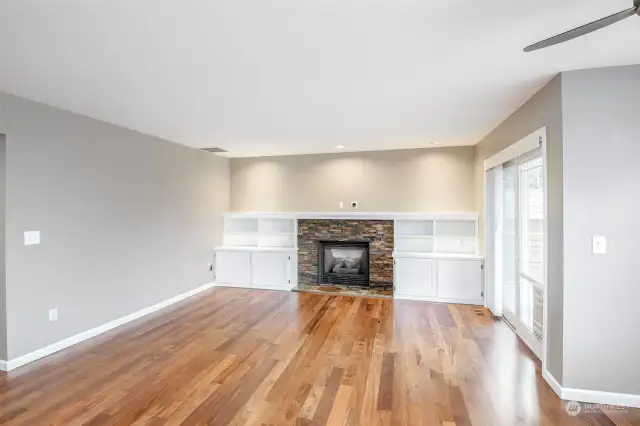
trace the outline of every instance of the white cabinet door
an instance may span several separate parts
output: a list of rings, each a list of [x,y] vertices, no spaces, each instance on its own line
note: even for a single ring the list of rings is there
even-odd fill
[[[482,261],[476,260],[438,260],[437,274],[438,290],[438,298],[445,299],[452,299],[460,301],[480,301],[483,299],[482,292]]]
[[[430,259],[414,258],[396,258],[395,263],[395,294],[402,296],[415,296],[429,298],[436,296],[435,275],[435,261]]]
[[[246,285],[250,283],[250,252],[236,251],[216,251],[216,282],[231,284]]]
[[[251,269],[252,287],[275,288],[291,288],[289,267],[290,263],[288,254],[282,253],[258,252],[252,252]]]

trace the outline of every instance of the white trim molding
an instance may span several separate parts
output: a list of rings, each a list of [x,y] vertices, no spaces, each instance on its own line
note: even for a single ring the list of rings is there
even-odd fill
[[[523,155],[541,146],[542,141],[546,139],[546,127],[542,127],[519,141],[511,145],[484,161],[484,169],[485,171]]]
[[[438,212],[377,212],[351,211],[344,211],[342,212],[285,212],[281,213],[273,212],[234,212],[223,214],[223,217],[244,218],[279,218],[302,219],[350,219],[373,220],[388,220],[403,219],[426,220],[477,220],[479,215],[474,212],[452,212],[448,213]]]
[[[551,373],[547,369],[542,369],[542,376],[552,389],[562,400],[575,401],[586,403],[602,404],[638,408],[640,408],[640,395],[609,392],[591,390],[568,388],[563,388]]]
[[[429,296],[411,295],[406,295],[394,293],[393,299],[402,300],[422,301],[427,302],[437,303],[452,304],[460,304],[478,306],[483,306],[485,300],[481,299],[465,299],[445,298],[433,297]]]
[[[214,283],[209,283],[161,302],[128,315],[68,338],[9,361],[0,361],[0,370],[5,371],[10,371],[87,340],[157,311],[214,287]]]
[[[285,286],[263,285],[241,284],[234,283],[230,283],[216,282],[215,285],[217,287],[243,288],[245,289],[256,290],[291,291],[296,286],[291,286],[289,285]]]
[[[472,254],[459,254],[437,253],[425,252],[403,251],[395,251],[391,254],[393,258],[417,258],[432,259],[455,260],[484,260],[483,256]]]

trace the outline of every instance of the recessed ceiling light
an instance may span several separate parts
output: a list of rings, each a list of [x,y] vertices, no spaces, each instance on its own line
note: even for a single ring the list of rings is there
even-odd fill
[[[336,148],[334,149],[343,149],[346,147],[342,145],[338,145],[334,147]]]

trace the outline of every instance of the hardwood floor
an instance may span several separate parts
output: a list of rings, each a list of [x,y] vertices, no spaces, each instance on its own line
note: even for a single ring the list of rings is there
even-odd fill
[[[0,377],[0,424],[5,425],[326,425],[494,425],[640,425],[640,410],[627,409],[606,414],[597,410],[570,417],[557,397],[540,376],[540,365],[503,322],[494,320],[485,309],[465,306],[311,294],[216,288],[151,316]]]

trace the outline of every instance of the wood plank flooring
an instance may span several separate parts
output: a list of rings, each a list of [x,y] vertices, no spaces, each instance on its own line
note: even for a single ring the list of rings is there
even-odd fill
[[[0,372],[0,425],[157,425],[412,425],[473,426],[558,425],[640,425],[640,410],[628,409],[617,411],[584,410],[577,417],[568,416],[562,403],[540,376],[540,365],[506,325],[492,318],[486,309],[466,306],[312,294],[216,288],[141,320],[7,374]]]

